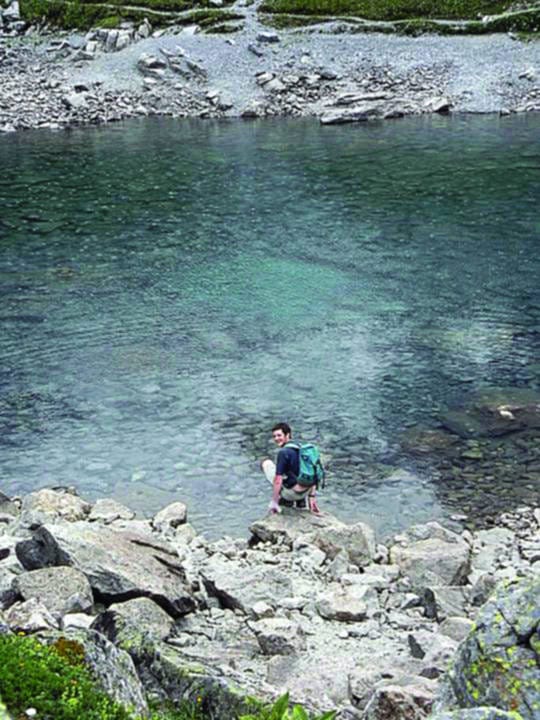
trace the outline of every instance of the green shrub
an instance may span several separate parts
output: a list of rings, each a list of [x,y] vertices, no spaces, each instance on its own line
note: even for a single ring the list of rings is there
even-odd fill
[[[49,646],[43,645],[33,638],[22,636],[0,636],[0,710],[3,702],[13,718],[26,717],[23,712],[31,707],[36,709],[39,720],[141,720],[98,689],[90,672],[84,663],[84,649],[81,643],[62,637]],[[178,706],[157,707],[152,710],[149,720],[203,720],[202,697],[198,697],[195,703],[184,701]]]
[[[289,693],[283,695],[271,706],[261,705],[249,714],[240,716],[239,720],[334,720],[336,713],[335,711],[331,711],[318,715],[314,715],[310,717],[306,710],[300,705],[296,704],[291,707],[289,700]]]
[[[35,708],[40,720],[125,720],[132,720],[129,712],[95,687],[95,683],[87,668],[81,664],[81,658],[74,648],[65,651],[57,644],[46,647],[33,638],[11,636],[0,636],[0,694],[9,712],[16,716],[22,715],[29,707]]]

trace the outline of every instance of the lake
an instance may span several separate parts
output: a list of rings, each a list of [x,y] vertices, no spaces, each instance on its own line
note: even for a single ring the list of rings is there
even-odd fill
[[[508,466],[526,474],[523,497],[495,478],[480,500],[472,481],[454,497],[445,484],[449,476],[438,459],[406,453],[402,437],[416,428],[438,428],[441,412],[464,405],[479,390],[503,387],[540,388],[540,115],[501,117],[489,116],[424,117],[340,127],[322,127],[315,120],[215,121],[144,119],[106,127],[63,132],[35,131],[0,137],[0,331],[0,491],[17,495],[45,485],[73,485],[87,498],[112,496],[148,515],[175,499],[187,502],[192,523],[211,537],[246,535],[248,523],[265,512],[270,496],[257,462],[273,450],[269,430],[276,421],[289,420],[297,438],[318,442],[328,464],[328,482],[319,504],[345,520],[368,520],[383,536],[416,522],[458,514],[481,515],[486,503],[502,509],[540,497],[540,441],[536,432],[526,436],[528,450],[510,451]]]

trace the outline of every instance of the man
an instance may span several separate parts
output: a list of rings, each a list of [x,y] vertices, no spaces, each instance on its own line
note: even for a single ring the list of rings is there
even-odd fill
[[[276,464],[268,459],[262,461],[261,466],[267,479],[273,486],[272,500],[269,505],[269,510],[273,513],[280,512],[279,502],[280,498],[297,503],[308,501],[310,511],[316,514],[320,514],[316,499],[316,486],[307,487],[297,483],[299,472],[299,452],[297,448],[285,446],[291,441],[292,433],[290,426],[283,422],[272,427],[272,436],[274,441],[279,448]]]

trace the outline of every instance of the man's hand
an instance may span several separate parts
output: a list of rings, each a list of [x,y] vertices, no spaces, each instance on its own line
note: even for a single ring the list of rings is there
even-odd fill
[[[274,500],[272,500],[269,505],[269,509],[273,514],[278,513],[282,512],[281,511],[279,504],[279,503]]]
[[[314,496],[309,496],[309,507],[311,512],[317,515],[321,514],[317,504],[316,497]]]

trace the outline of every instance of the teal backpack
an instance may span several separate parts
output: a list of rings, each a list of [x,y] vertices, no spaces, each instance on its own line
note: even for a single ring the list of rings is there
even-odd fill
[[[313,485],[317,487],[324,487],[325,483],[325,472],[322,464],[319,450],[317,446],[311,443],[300,443],[291,442],[286,443],[285,447],[291,447],[299,451],[299,474],[297,479],[297,483],[304,486],[309,487]]]

